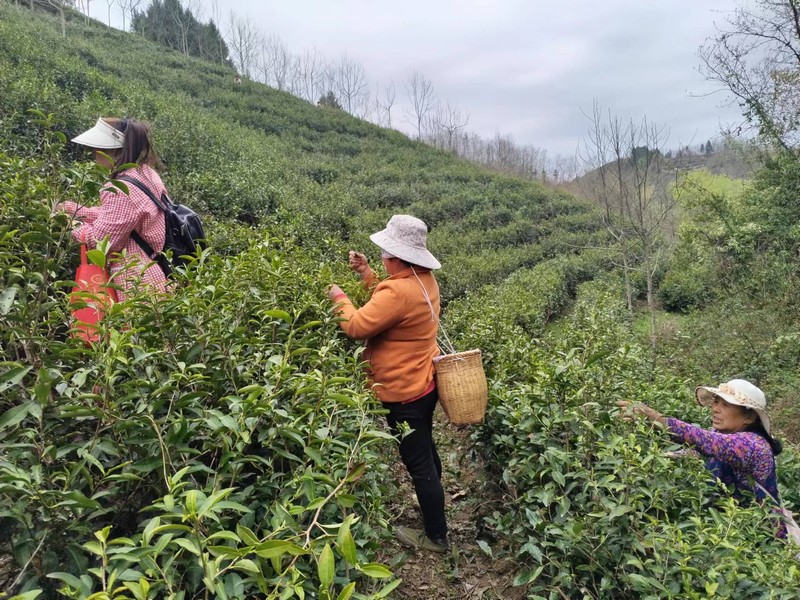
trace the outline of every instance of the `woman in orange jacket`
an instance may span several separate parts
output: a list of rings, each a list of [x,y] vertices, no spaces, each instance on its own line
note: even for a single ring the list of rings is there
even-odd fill
[[[337,284],[330,287],[329,296],[336,305],[337,314],[342,318],[341,327],[349,338],[366,340],[365,360],[369,363],[368,375],[378,398],[388,411],[387,420],[392,431],[400,440],[400,455],[412,479],[424,521],[425,532],[406,527],[397,527],[396,536],[404,544],[442,553],[448,550],[447,529],[444,506],[444,493],[441,483],[442,468],[432,435],[433,414],[438,398],[435,385],[433,358],[439,354],[436,338],[440,307],[438,285],[431,271],[442,266],[426,248],[427,227],[422,220],[406,215],[394,215],[385,229],[369,237],[381,250],[381,257],[389,277],[379,283],[363,254],[350,252],[350,267],[359,274],[365,287],[374,288],[370,300],[358,310]],[[401,437],[404,422],[413,431]]]

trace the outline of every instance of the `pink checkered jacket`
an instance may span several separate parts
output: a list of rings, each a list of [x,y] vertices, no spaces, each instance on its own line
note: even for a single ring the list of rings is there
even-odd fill
[[[66,202],[61,205],[64,212],[81,220],[82,224],[72,231],[73,238],[78,242],[85,241],[89,248],[94,248],[99,240],[109,237],[110,252],[114,254],[109,263],[113,281],[122,287],[118,295],[122,301],[125,297],[125,292],[143,284],[161,293],[167,289],[167,280],[161,268],[151,260],[130,236],[134,230],[154,249],[163,249],[165,241],[165,220],[163,212],[136,186],[128,183],[129,196],[111,187],[100,192],[100,205],[96,207],[85,207],[72,202]],[[127,170],[119,174],[135,178],[145,183],[158,199],[166,189],[158,173],[147,164]]]

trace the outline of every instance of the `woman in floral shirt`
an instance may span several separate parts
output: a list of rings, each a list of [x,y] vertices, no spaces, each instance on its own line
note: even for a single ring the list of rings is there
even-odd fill
[[[81,206],[74,202],[65,202],[56,206],[54,210],[64,212],[81,222],[72,232],[73,239],[92,248],[104,238],[108,238],[110,252],[119,254],[109,262],[114,282],[121,286],[119,298],[124,300],[125,292],[142,283],[156,291],[163,292],[167,285],[166,275],[134,238],[136,234],[154,249],[163,249],[166,235],[164,213],[136,185],[128,184],[129,193],[125,194],[116,188],[107,187],[100,192],[100,206],[92,207]],[[158,199],[167,190],[155,168],[161,163],[151,144],[147,124],[131,119],[100,118],[95,126],[72,140],[93,150],[96,162],[109,168],[114,179],[124,176],[141,181]],[[118,167],[131,163],[139,165],[122,170]]]
[[[733,496],[742,500],[744,491],[755,496],[759,502],[780,503],[776,474],[775,456],[782,451],[781,442],[771,436],[770,419],[766,412],[766,397],[760,389],[746,380],[735,379],[716,387],[701,386],[695,389],[698,403],[711,409],[712,429],[707,430],[661,414],[644,404],[622,401],[617,404],[630,413],[640,414],[652,421],[660,423],[669,431],[673,438],[687,444],[706,460],[706,467],[723,483],[732,489]]]

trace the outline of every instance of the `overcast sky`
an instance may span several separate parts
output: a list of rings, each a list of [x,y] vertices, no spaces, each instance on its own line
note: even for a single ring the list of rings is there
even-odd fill
[[[670,129],[669,148],[691,143],[697,146],[718,134],[720,126],[740,122],[740,113],[725,94],[705,95],[716,89],[699,74],[697,48],[738,4],[730,0],[296,0],[219,0],[221,12],[248,16],[266,34],[277,34],[294,54],[315,47],[329,60],[336,60],[344,52],[364,65],[372,84],[395,82],[398,103],[405,97],[404,82],[415,68],[432,81],[437,97],[463,109],[471,115],[467,129],[489,138],[497,132],[512,135],[516,142],[546,149],[550,155],[572,155],[585,136],[588,122],[582,111],[590,112],[594,99],[620,117],[640,120],[643,116]],[[413,128],[402,120],[402,110],[395,109],[394,125],[409,132]],[[105,7],[94,2],[93,15],[105,21]]]

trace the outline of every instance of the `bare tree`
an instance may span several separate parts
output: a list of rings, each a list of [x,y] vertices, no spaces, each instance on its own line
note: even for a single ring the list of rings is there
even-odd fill
[[[143,0],[116,0],[116,5],[120,8],[120,12],[122,17],[122,27],[123,31],[127,31],[127,19],[133,20],[133,16],[137,10],[142,1]]]
[[[377,119],[379,124],[384,125],[388,128],[392,128],[392,123],[391,110],[395,102],[396,94],[394,83],[390,81],[389,84],[383,87],[383,94],[380,93],[380,86],[376,84],[376,89],[375,100],[378,117]]]
[[[365,69],[361,64],[352,59],[345,53],[331,70],[335,78],[334,82],[338,97],[347,112],[354,114],[356,107],[361,105],[363,101],[363,96],[368,93],[368,82]]]
[[[327,72],[327,66],[325,60],[319,53],[316,48],[309,50],[307,49],[301,57],[297,60],[298,78],[298,95],[306,100],[310,102],[315,102],[325,92]]]
[[[444,108],[438,101],[432,107],[425,116],[422,123],[422,134],[421,138],[427,143],[437,148],[443,148],[444,144],[443,140],[441,122],[444,118]]]
[[[106,0],[107,6],[107,23],[110,28],[111,26],[111,17],[112,7],[116,4],[116,0]]]
[[[267,85],[272,85],[274,66],[274,57],[271,46],[272,44],[272,37],[265,38],[259,35],[258,44],[258,49],[256,54],[256,58],[254,62],[254,70],[257,80]]]
[[[451,106],[449,101],[444,108],[443,113],[439,119],[439,125],[443,133],[444,141],[444,147],[452,151],[456,151],[455,141],[459,133],[468,125],[470,117],[469,113],[462,113],[458,107]]]
[[[47,4],[55,9],[59,13],[62,35],[65,39],[67,37],[66,28],[65,8],[75,6],[74,0],[47,0]],[[30,8],[33,8],[33,0],[30,3]]]
[[[164,5],[178,30],[180,36],[178,49],[185,55],[189,55],[189,36],[191,28],[193,24],[192,9],[196,4],[196,0],[178,0],[175,2],[165,2]],[[110,2],[113,0],[106,0]]]
[[[416,127],[417,133],[417,139],[422,139],[423,127],[426,118],[433,109],[435,105],[435,96],[431,81],[415,69],[409,77],[406,83],[406,89],[411,107],[407,115],[410,123]]]
[[[224,47],[225,42],[223,38],[222,29],[223,28],[222,21],[222,14],[219,7],[219,0],[211,0],[211,18],[218,28],[219,34],[217,37],[218,45],[216,53],[219,58],[221,63],[225,60],[226,49]]]
[[[625,122],[609,113],[605,118],[599,104],[594,102],[588,135],[579,156],[587,170],[580,187],[588,198],[599,204],[603,211],[603,223],[616,242],[615,250],[619,255],[623,272],[628,308],[633,309],[633,293],[630,275],[634,268],[644,270],[646,282],[648,307],[655,319],[654,276],[659,266],[676,202],[670,188],[678,176],[671,162],[664,159],[662,152],[669,137],[667,130],[649,122],[645,117],[639,124],[633,121]]]
[[[228,42],[232,52],[234,63],[239,73],[247,77],[251,77],[259,44],[259,35],[250,19],[238,17],[235,13],[230,12],[230,28]]]
[[[761,135],[784,148],[795,147],[800,141],[800,48],[800,2],[796,0],[756,0],[748,6],[736,8],[715,37],[708,40],[700,49],[701,71],[708,79],[717,83],[725,90],[731,93],[742,109],[746,120],[757,127]]]
[[[368,88],[365,88],[364,92],[357,98],[357,102],[354,108],[353,114],[359,118],[367,120],[370,120],[373,115],[373,100]]]
[[[76,0],[75,6],[83,15],[84,13],[85,21],[88,25],[90,17],[90,4],[91,0]]]
[[[456,143],[457,135],[467,124],[470,116],[462,113],[460,109],[449,104],[436,103],[425,117],[423,126],[425,139],[437,148],[446,149],[456,151]]]
[[[131,21],[131,27],[132,25],[134,15],[138,12],[143,0],[127,0],[127,4]]]
[[[287,90],[292,64],[292,58],[290,53],[284,43],[275,38],[271,47],[273,66],[273,70],[275,87],[280,90]]]
[[[291,54],[291,59],[289,64],[288,79],[288,84],[287,88],[290,93],[296,96],[300,96],[302,88],[302,78],[300,57]]]

